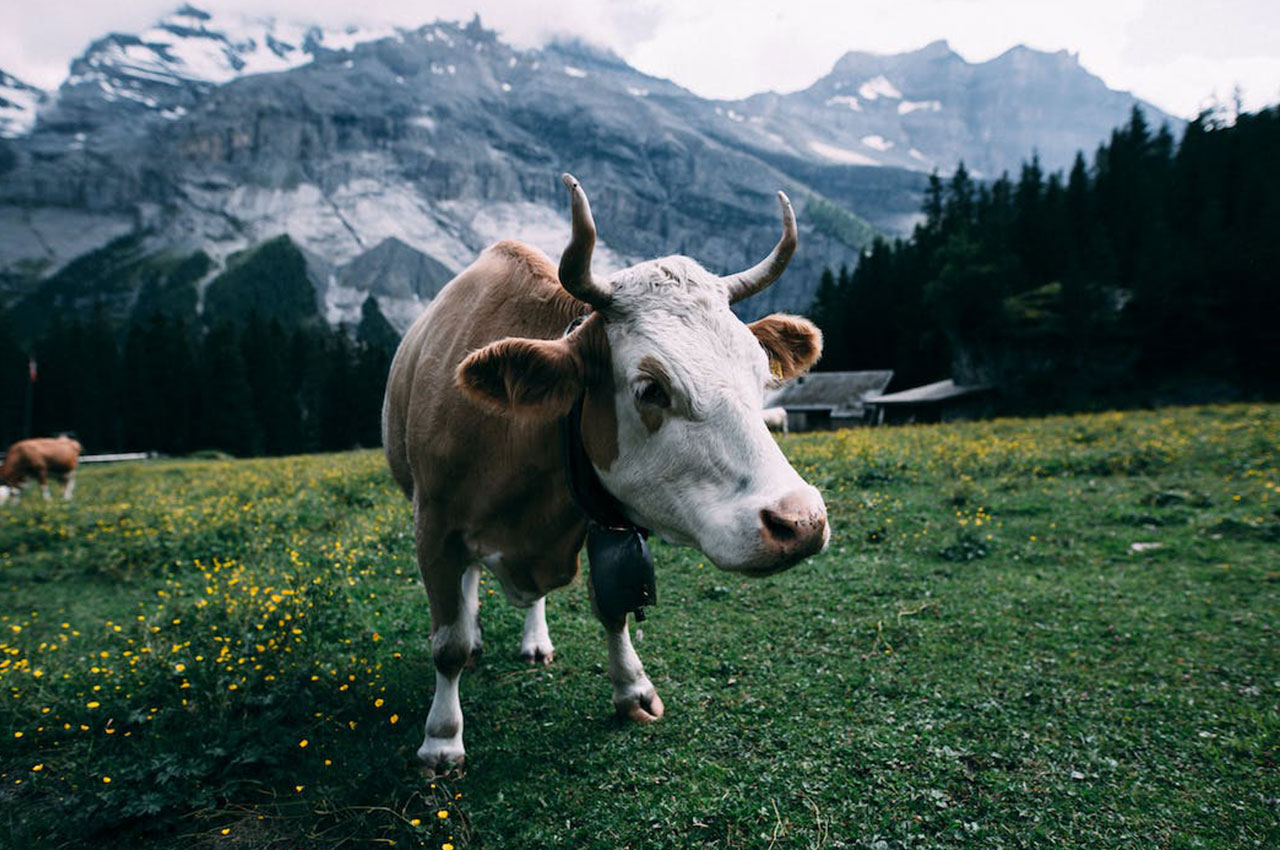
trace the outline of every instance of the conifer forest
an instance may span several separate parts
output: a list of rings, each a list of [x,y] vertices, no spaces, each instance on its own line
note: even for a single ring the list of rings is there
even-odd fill
[[[1022,414],[1162,404],[1276,398],[1280,393],[1280,330],[1280,168],[1280,107],[1226,118],[1206,114],[1186,125],[1179,140],[1167,127],[1151,128],[1138,110],[1091,155],[1078,154],[1069,173],[1045,173],[1033,152],[1018,176],[979,180],[960,164],[951,177],[932,176],[923,202],[922,219],[908,239],[877,238],[852,267],[825,271],[809,313],[825,332],[824,370],[893,369],[895,390],[945,378],[998,387],[998,412]],[[259,293],[247,301],[211,291],[204,314],[156,295],[154,312],[122,323],[101,309],[88,315],[48,315],[36,322],[0,311],[0,443],[28,435],[72,431],[91,452],[146,450],[178,455],[211,448],[239,455],[274,455],[378,445],[382,386],[399,337],[370,298],[357,327],[329,328],[309,304],[292,304],[305,281],[281,295],[241,281],[226,291]],[[287,280],[303,279],[282,242],[270,257]],[[169,270],[172,279],[200,276],[208,262]]]
[[[1004,412],[1024,413],[1272,397],[1280,390],[1280,330],[1280,168],[1280,110],[1273,108],[1224,121],[1205,115],[1189,123],[1178,141],[1166,126],[1152,130],[1137,110],[1093,155],[1091,164],[1079,153],[1068,174],[1045,174],[1034,156],[1015,180],[1006,174],[991,182],[976,181],[961,165],[950,179],[932,177],[922,211],[925,217],[908,240],[876,240],[853,270],[826,271],[811,312],[825,333],[824,369],[895,369],[895,388],[953,377],[959,382],[998,386]]]

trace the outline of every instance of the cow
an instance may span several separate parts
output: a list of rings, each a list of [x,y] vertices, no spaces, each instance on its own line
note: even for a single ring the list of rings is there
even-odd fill
[[[555,655],[545,619],[545,595],[575,579],[589,522],[571,494],[562,424],[578,428],[591,472],[630,521],[669,542],[701,549],[718,568],[754,577],[775,574],[825,549],[829,536],[824,499],[790,465],[760,418],[765,390],[806,372],[821,355],[821,332],[804,318],[776,314],[745,325],[729,307],[780,277],[798,243],[795,217],[786,194],[779,192],[784,234],[767,258],[746,271],[720,278],[685,256],[667,256],[598,278],[590,269],[596,230],[585,192],[568,173],[561,178],[570,193],[572,235],[557,269],[542,252],[516,241],[494,243],[444,288],[405,334],[390,368],[383,408],[384,447],[392,476],[412,503],[417,562],[429,601],[436,686],[418,756],[429,772],[463,762],[465,755],[458,680],[483,650],[477,612],[481,566],[494,573],[508,602],[526,610],[520,653],[531,664],[547,664]],[[631,643],[626,614],[609,613],[600,603],[599,590],[587,580],[592,609],[606,631],[613,705],[621,717],[647,723],[663,717],[664,707]]]
[[[0,505],[11,497],[18,498],[22,488],[32,477],[40,483],[45,500],[50,498],[48,479],[52,477],[62,483],[64,500],[70,501],[74,490],[75,474],[82,448],[80,442],[65,436],[54,438],[32,438],[16,442],[9,447],[0,470]]]
[[[783,433],[784,435],[789,433],[788,420],[786,408],[778,407],[765,408],[762,412],[762,418],[769,430]]]

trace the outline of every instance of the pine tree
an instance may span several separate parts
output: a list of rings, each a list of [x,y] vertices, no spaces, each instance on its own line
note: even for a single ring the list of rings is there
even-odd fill
[[[256,418],[260,425],[262,441],[256,452],[277,455],[299,450],[301,442],[301,415],[288,364],[288,340],[280,323],[276,318],[267,323],[255,312],[250,315],[241,337],[241,349],[244,360]]]
[[[252,390],[235,328],[227,322],[214,325],[205,337],[201,353],[202,368],[199,434],[201,445],[241,455],[249,455],[263,446],[262,432],[254,409]]]

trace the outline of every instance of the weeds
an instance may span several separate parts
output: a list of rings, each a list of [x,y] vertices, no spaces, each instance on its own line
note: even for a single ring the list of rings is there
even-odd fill
[[[654,544],[662,599],[633,640],[669,710],[662,723],[637,728],[612,719],[603,639],[580,582],[548,599],[556,664],[530,670],[517,659],[521,617],[482,584],[486,655],[461,685],[470,762],[464,776],[423,779],[414,761],[433,681],[427,611],[412,552],[409,509],[375,452],[251,461],[195,460],[85,469],[73,504],[28,499],[0,513],[0,831],[13,846],[252,847],[783,847],[1268,847],[1280,836],[1278,700],[1280,415],[1256,405],[799,435],[781,442],[802,475],[823,485],[833,533],[829,552],[774,578],[754,582],[717,572],[699,553]]]

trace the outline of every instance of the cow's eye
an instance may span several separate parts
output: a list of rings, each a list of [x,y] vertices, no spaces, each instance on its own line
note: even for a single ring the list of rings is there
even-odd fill
[[[671,400],[665,389],[656,381],[649,380],[637,385],[635,392],[636,398],[640,403],[664,409],[671,407]]]

